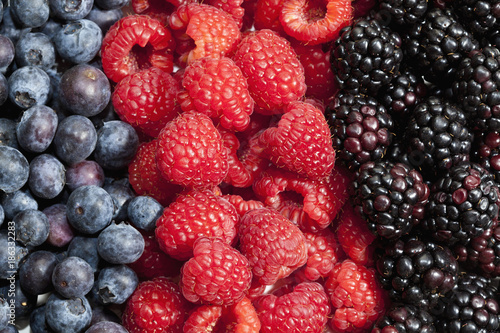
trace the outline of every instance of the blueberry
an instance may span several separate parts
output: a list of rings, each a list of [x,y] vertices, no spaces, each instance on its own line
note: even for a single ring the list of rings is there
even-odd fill
[[[67,252],[68,256],[72,256],[81,258],[85,260],[91,267],[94,273],[98,271],[100,262],[100,258],[97,249],[97,237],[91,237],[75,236],[68,246]]]
[[[17,126],[17,122],[11,119],[5,118],[0,118],[0,145],[5,146],[9,146],[13,148],[19,149],[16,131]]]
[[[0,146],[0,189],[7,193],[12,193],[22,188],[27,182],[29,175],[29,163],[25,156],[18,150],[14,148],[6,146]]]
[[[46,321],[50,328],[54,330],[57,333],[81,332],[90,326],[90,324],[92,317],[92,310],[88,300],[84,297],[79,297],[67,299],[53,292],[48,298],[46,304]]]
[[[52,41],[57,32],[62,28],[63,22],[60,21],[56,19],[50,18],[49,19],[43,27],[41,27],[40,32],[41,32],[47,36]]]
[[[37,66],[45,70],[52,68],[55,64],[56,57],[55,54],[55,48],[49,37],[43,33],[39,32],[35,32],[31,33],[28,33],[20,37],[15,47],[15,58],[16,62],[19,67],[28,66]]]
[[[123,169],[127,168],[129,164],[135,156],[139,145],[139,139],[137,134],[133,127],[129,124],[119,120],[105,122],[104,125],[97,131],[98,138],[94,153],[94,158],[104,169],[115,170]]]
[[[15,47],[11,39],[6,36],[0,34],[0,72],[4,72],[7,67],[12,63],[15,57]]]
[[[56,132],[58,124],[58,118],[56,112],[50,107],[43,105],[36,105],[23,112],[22,116],[17,125],[16,131],[16,135],[19,145],[25,150],[29,152],[40,153],[46,150],[51,144]]]
[[[34,295],[38,295],[46,293],[53,290],[52,279],[52,273],[58,261],[56,255],[52,252],[44,250],[39,250],[29,254],[19,267],[19,279],[21,287],[28,293]]]
[[[11,43],[16,43],[20,36],[25,33],[30,32],[31,28],[23,28],[16,23],[12,13],[12,10],[10,6],[3,9],[2,23],[0,26],[0,35],[7,37],[13,42]]]
[[[10,309],[8,300],[4,297],[0,297],[0,329],[4,329],[5,328],[9,325],[10,317]]]
[[[92,160],[85,160],[72,165],[66,169],[66,185],[70,191],[72,191],[81,186],[90,185],[94,185],[102,187],[104,183],[104,171],[100,165],[96,162]]]
[[[50,225],[47,216],[42,211],[33,209],[28,209],[18,213],[13,220],[16,226],[16,240],[25,246],[35,247],[44,243],[48,237]]]
[[[11,221],[8,226],[8,230],[4,229],[0,231],[0,279],[7,279],[17,272],[20,264],[23,259],[28,255],[29,251],[27,248],[15,240],[14,230],[14,226]]]
[[[68,256],[68,257],[56,265],[52,274],[52,283],[57,293],[66,298],[83,297],[91,290],[94,283],[94,272],[88,262],[79,257],[73,256]]]
[[[63,247],[70,243],[74,237],[74,233],[67,219],[66,214],[66,205],[62,203],[56,203],[43,209],[42,211],[47,217],[49,221],[50,226],[49,231],[49,235],[47,239],[47,243],[54,246],[59,247]]]
[[[31,161],[29,168],[29,175],[28,184],[31,191],[37,197],[45,199],[52,199],[61,193],[65,185],[65,173],[66,171],[64,166],[53,154],[40,154]]]
[[[60,159],[70,165],[80,162],[84,160],[91,155],[95,148],[97,141],[97,133],[91,121],[86,117],[78,115],[72,115],[63,119],[59,124],[53,141],[56,154]]]
[[[91,326],[84,332],[87,333],[128,333],[128,332],[125,328],[125,327],[117,323],[108,321],[102,321]]]
[[[0,106],[4,104],[7,101],[8,97],[8,82],[5,76],[1,73],[0,74]]]
[[[29,28],[35,28],[40,27],[49,19],[50,9],[47,0],[10,0],[10,5],[14,18],[19,22],[21,26]]]
[[[128,210],[127,212],[129,202],[135,197],[135,194],[129,186],[116,182],[112,182],[114,183],[107,184],[103,187],[111,196],[113,199],[115,207],[115,211],[113,217],[114,221],[123,221],[128,219]]]
[[[100,8],[106,10],[116,9],[120,9],[126,5],[128,4],[129,0],[94,0],[95,5],[96,5]]]
[[[109,322],[121,323],[121,318],[114,312],[107,307],[106,307],[102,305],[93,305],[92,310],[92,318],[91,325],[104,321]]]
[[[70,194],[66,204],[66,212],[69,223],[76,229],[81,232],[88,234],[93,234],[102,230],[110,224],[114,211],[114,206],[112,197],[103,188],[93,185],[79,187]]]
[[[101,29],[104,36],[112,25],[123,17],[123,11],[120,9],[112,9],[108,10],[99,8],[95,6],[85,18],[92,21],[98,25]]]
[[[28,189],[24,189],[9,193],[3,193],[0,199],[0,203],[4,209],[5,216],[8,220],[12,220],[18,213],[27,209],[38,209],[38,202],[34,198],[31,193]]]
[[[27,109],[35,105],[41,105],[46,104],[49,99],[51,91],[50,86],[50,79],[47,73],[43,70],[34,66],[25,66],[15,70],[8,78],[9,100],[22,109]]]
[[[162,215],[164,208],[157,200],[149,196],[137,196],[129,202],[128,209],[128,216],[131,223],[136,227],[143,230],[150,231],[154,230],[156,223],[157,219]]]
[[[19,279],[12,279],[8,278],[8,285],[0,289],[0,297],[6,298],[11,304],[11,301],[14,305],[15,320],[20,321],[24,319],[28,319],[31,313],[35,307],[37,302],[37,296],[26,293],[23,288],[21,288]]]
[[[58,54],[64,59],[76,64],[86,63],[92,60],[100,50],[103,36],[100,27],[95,23],[86,19],[80,19],[73,21],[71,21],[61,27],[61,28],[56,34],[53,39]]]
[[[81,64],[73,66],[62,75],[59,85],[59,100],[62,106],[72,114],[77,114],[88,117],[94,116],[103,111],[110,101],[111,93],[111,89],[109,81],[103,71],[95,67],[88,64]]]
[[[46,321],[46,311],[45,304],[34,309],[30,316],[30,321],[29,319],[31,333],[50,333],[54,332],[48,325]]]
[[[118,223],[113,222],[99,234],[98,239],[98,246],[97,246],[99,254],[103,259],[112,264],[127,264],[136,261],[142,254],[144,250],[145,242],[143,237],[139,231],[132,226],[124,222]]]
[[[5,213],[4,209],[2,205],[0,205],[0,226],[2,225],[5,219]]]
[[[135,290],[139,282],[137,275],[131,268],[125,265],[118,265],[114,266],[109,266],[102,269],[99,274],[96,283],[97,281],[98,294],[103,304],[124,304]]]
[[[89,13],[93,6],[93,0],[49,0],[50,7],[51,13],[61,20],[70,21],[77,20],[85,17]]]
[[[0,1],[0,23],[2,22],[3,10],[4,6],[2,1]]]
[[[9,325],[5,328],[4,329],[0,329],[0,333],[19,333],[18,329],[14,326],[13,325]],[[32,332],[35,333],[37,332]]]

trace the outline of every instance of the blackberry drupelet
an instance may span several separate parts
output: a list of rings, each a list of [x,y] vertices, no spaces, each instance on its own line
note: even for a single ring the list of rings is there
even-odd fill
[[[339,87],[353,93],[360,93],[372,95],[376,94],[380,88],[389,83],[398,71],[403,57],[403,53],[401,47],[401,39],[398,33],[381,24],[375,19],[359,19],[350,26],[346,27],[340,32],[340,36],[335,42],[332,48],[330,59]]]
[[[431,8],[427,12],[423,20],[412,25],[404,36],[402,46],[405,59],[409,61],[416,70],[420,71],[429,82],[440,85],[449,85],[449,80],[453,78],[457,67],[461,60],[472,50],[479,48],[479,42],[462,25],[457,19],[453,11],[450,9]]]
[[[469,159],[469,154],[471,150],[473,135],[469,131],[466,125],[466,117],[464,112],[459,108],[453,104],[439,97],[431,96],[415,106],[404,134],[403,140],[407,145],[407,149],[409,160],[413,167],[418,168],[424,176],[430,175],[438,171],[442,171],[450,169],[451,167]]]
[[[490,32],[500,28],[500,0],[453,0],[452,5],[454,10],[461,22],[463,22],[467,29],[473,33],[479,40]]]
[[[353,197],[355,210],[367,220],[368,226],[371,231],[386,239],[396,239],[410,232],[413,226],[418,223],[420,219],[424,217],[424,208],[429,195],[429,189],[419,172],[408,165],[401,163],[394,163],[385,160],[377,162],[369,162],[362,164],[356,174],[356,178],[353,183],[354,196]]]
[[[370,161],[377,161],[381,160],[392,140],[393,135],[391,132],[393,128],[393,122],[391,117],[383,106],[374,98],[366,95],[352,94],[341,90],[329,105],[327,113],[332,135],[333,144],[335,148],[338,159],[342,160],[347,166],[354,169],[358,168],[361,164]]]
[[[433,323],[435,318],[426,310],[409,304],[400,303],[396,303],[387,309],[385,315],[379,319],[371,333],[399,333],[403,332],[408,333],[435,333],[436,331]]]
[[[472,237],[476,237],[493,226],[498,217],[499,207],[499,189],[491,174],[477,163],[471,162],[464,162],[453,167],[431,185],[431,193],[426,209],[426,216],[421,222],[420,226],[436,240],[448,245],[459,243],[465,245],[470,242]]]
[[[459,266],[452,252],[448,247],[412,236],[407,236],[402,238],[385,248],[384,252],[376,259],[376,266],[379,273],[382,285],[389,291],[390,298],[396,302],[400,302],[428,310],[436,306],[441,295],[451,290],[455,285],[459,270]]]
[[[468,273],[464,273],[459,276],[455,287],[440,299],[437,306],[431,311],[436,315],[435,326],[437,331],[445,333],[449,332],[472,333],[489,333],[498,332],[500,328],[500,312],[498,291],[492,284],[490,279],[474,274]]]
[[[492,174],[497,183],[500,181],[500,133],[496,132],[487,132],[485,133],[478,133],[475,138],[473,145],[473,153],[471,156],[471,160],[475,161]]]
[[[467,114],[470,123],[470,127],[476,127],[483,131],[500,131],[500,50],[496,47],[491,46],[471,52],[468,56],[463,58],[458,66],[455,79],[452,84],[453,95],[461,107]]]
[[[428,0],[381,0],[379,3],[379,12],[386,11],[390,16],[391,22],[399,26],[406,26],[420,21],[425,14],[428,8]]]

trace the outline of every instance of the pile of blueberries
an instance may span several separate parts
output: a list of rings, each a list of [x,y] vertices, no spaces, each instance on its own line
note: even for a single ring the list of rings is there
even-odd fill
[[[29,324],[32,332],[125,332],[117,313],[139,283],[138,275],[127,265],[138,259],[144,251],[145,242],[142,230],[151,230],[163,207],[153,198],[134,195],[126,175],[128,165],[139,147],[139,138],[134,129],[117,117],[110,102],[111,86],[101,67],[99,53],[103,37],[111,25],[122,17],[129,0],[0,0],[0,333],[15,332]]]

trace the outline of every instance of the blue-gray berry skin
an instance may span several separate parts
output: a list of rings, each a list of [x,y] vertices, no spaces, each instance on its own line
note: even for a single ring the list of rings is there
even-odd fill
[[[23,189],[10,193],[4,193],[0,195],[0,203],[4,209],[5,217],[6,219],[11,220],[20,212],[27,209],[38,209],[38,203],[29,190],[30,189]]]
[[[19,145],[25,150],[29,152],[38,153],[44,152],[51,144],[56,132],[58,124],[58,118],[56,112],[50,107],[43,105],[36,105],[24,111],[21,118],[18,123],[16,129],[16,135]]]
[[[103,38],[101,28],[95,23],[86,19],[78,19],[67,23],[61,27],[54,37],[53,41],[58,53],[62,58],[75,64],[80,64],[90,62],[98,53],[101,47],[102,39]]]
[[[0,33],[0,72],[4,73],[8,66],[10,66],[13,61],[15,57],[15,46],[11,39],[8,37]]]
[[[29,163],[25,156],[18,150],[14,148],[6,146],[0,146],[0,190],[1,190],[7,193],[12,193],[22,188],[28,180],[29,174]]]
[[[156,223],[157,219],[162,215],[164,208],[157,200],[149,196],[137,196],[131,200],[128,205],[128,216],[131,223],[136,227],[143,230],[150,231],[154,230]]]
[[[102,304],[124,304],[132,294],[136,288],[139,282],[137,275],[131,268],[125,265],[117,265],[113,266],[109,266],[102,269],[99,273],[97,280],[97,292]]]
[[[9,303],[14,303],[14,308],[16,323],[21,322],[25,319],[28,319],[31,313],[35,307],[37,302],[37,296],[29,294],[22,288],[21,288],[19,279],[17,279],[12,283],[15,285],[11,285],[12,280],[9,280],[9,284],[1,288],[0,289],[0,297],[8,298]]]
[[[95,160],[106,170],[118,170],[127,168],[129,164],[135,156],[139,145],[139,138],[134,128],[129,124],[120,120],[106,121],[98,131],[98,138],[94,153]]]
[[[142,254],[144,250],[145,244],[144,238],[139,231],[129,224],[124,222],[118,223],[113,222],[98,235],[98,251],[100,256],[109,263],[116,264],[128,264],[137,260]]]
[[[46,308],[46,322],[53,331],[57,333],[66,333],[73,332],[77,333],[84,332],[90,325],[92,317],[92,310],[88,300],[84,297],[71,298],[67,299],[56,293],[52,293],[47,299]]]
[[[0,329],[3,329],[7,327],[9,323],[10,319],[10,313],[9,304],[7,299],[3,297],[0,297]]]
[[[99,268],[100,260],[101,262],[97,249],[97,237],[93,237],[75,236],[71,241],[68,246],[67,252],[68,256],[72,256],[79,257],[85,260],[92,268],[93,272],[97,272]]]
[[[97,141],[97,133],[93,124],[88,118],[80,115],[70,115],[62,120],[60,122],[53,140],[54,144],[54,148],[57,156],[68,165],[74,164],[84,160],[91,155],[95,148]]]
[[[96,162],[92,160],[85,160],[69,166],[66,170],[66,186],[70,191],[74,191],[77,187],[88,185],[94,185],[102,187],[104,183],[105,176],[104,171],[100,165]]]
[[[0,329],[0,333],[19,333],[18,329],[14,326],[10,324],[5,328],[4,329]],[[37,332],[32,332],[35,333]]]
[[[79,1],[71,0],[49,0],[50,8],[52,14],[59,19],[67,21],[71,21],[81,19],[85,17],[89,13],[93,6],[94,0],[77,0]]]
[[[53,290],[52,279],[52,273],[58,261],[56,255],[52,252],[45,250],[38,250],[28,255],[19,268],[19,279],[21,287],[30,294],[35,295],[40,295]]]
[[[90,327],[84,332],[87,333],[128,333],[128,332],[125,328],[125,327],[120,324],[113,322],[108,321],[104,321],[95,324]]]
[[[52,273],[52,283],[57,293],[66,298],[79,297],[83,297],[92,289],[94,282],[94,272],[89,264],[82,258],[73,256],[69,256],[56,265]]]
[[[61,161],[51,154],[40,154],[31,160],[29,171],[30,169],[28,183],[29,187],[32,193],[39,198],[46,199],[52,199],[61,193],[65,185],[65,175],[66,171],[64,166]]]
[[[46,70],[52,68],[56,65],[56,57],[55,48],[49,37],[43,33],[39,32],[30,32],[20,37],[15,47],[15,58],[16,62],[19,67],[28,66],[36,66]]]
[[[96,6],[95,5],[90,12],[85,18],[94,22],[101,28],[101,29],[104,36],[111,26],[123,17],[123,11],[120,9],[109,9],[111,10],[102,9]]]
[[[114,205],[112,197],[103,188],[93,185],[88,185],[86,186],[81,186],[73,191],[68,198],[66,205],[66,210],[68,221],[76,230],[86,234],[94,234],[104,229],[111,223],[114,212]]]
[[[50,225],[47,217],[41,210],[29,209],[20,212],[14,217],[13,222],[15,223],[16,235],[16,240],[25,246],[31,247],[35,247],[43,244],[48,237]]]
[[[50,78],[46,72],[38,67],[34,66],[25,66],[15,70],[8,78],[9,100],[20,108],[23,109],[27,109],[35,105],[41,105],[46,104],[50,97],[51,91]]]
[[[8,82],[6,77],[1,73],[0,74],[0,106],[4,104],[7,101],[8,97]]]
[[[9,278],[18,271],[21,261],[27,256],[29,252],[28,248],[16,241],[11,229],[2,229],[0,232],[0,279],[4,280]],[[13,254],[8,250],[12,249],[12,241],[14,241],[14,261],[9,260],[9,256]],[[9,225],[8,228],[12,228],[14,226]]]
[[[125,6],[128,2],[130,0],[94,0],[95,5],[100,8],[105,10],[120,9]]]
[[[5,220],[5,212],[3,207],[0,203],[0,226],[2,226],[2,225]]]
[[[35,28],[40,27],[47,22],[50,13],[50,9],[47,0],[10,0],[10,6],[12,11],[15,18],[19,23],[22,26],[26,28]]]
[[[15,23],[14,20],[11,7],[9,6],[3,9],[2,23],[0,26],[0,35],[7,37],[15,44],[21,35],[30,31],[32,28],[23,28],[18,25],[20,24]],[[4,68],[0,70],[6,70]]]
[[[92,320],[91,325],[104,321],[107,322],[121,323],[121,318],[114,312],[108,307],[101,304],[93,304],[92,311],[93,311],[92,316]]]
[[[54,332],[48,325],[46,321],[46,313],[45,304],[42,305],[34,309],[30,316],[30,321],[29,319],[31,333],[52,333]]]
[[[6,118],[0,118],[0,146],[8,146],[19,150],[19,146],[17,138],[16,130],[17,126],[17,122],[14,120]]]
[[[129,186],[118,182],[114,182],[109,184],[104,185],[103,188],[110,194],[113,199],[115,207],[115,211],[113,216],[113,220],[118,221],[123,221],[128,220],[128,205],[131,200],[135,197],[135,194]]]

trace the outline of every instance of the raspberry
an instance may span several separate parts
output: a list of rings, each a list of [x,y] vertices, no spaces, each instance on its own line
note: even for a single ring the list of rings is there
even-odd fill
[[[183,329],[183,333],[202,333],[206,332],[219,333],[233,332],[238,333],[259,333],[261,325],[255,309],[250,300],[246,297],[237,303],[230,306],[225,307],[213,305],[201,305],[192,312],[186,322]]]
[[[223,241],[217,238],[209,239],[211,238],[201,237],[195,241],[193,252],[194,256],[185,263],[181,270],[181,286],[182,292],[186,299],[194,303],[200,302],[205,304],[218,305],[229,305],[234,304],[242,300],[251,284],[252,274],[247,258],[235,249]]]
[[[231,244],[237,233],[236,227],[239,217],[235,208],[227,201],[221,197],[217,196],[210,190],[192,190],[184,194],[180,194],[175,201],[168,206],[163,212],[162,216],[157,220],[155,232],[159,243],[160,248],[172,257],[181,260],[187,260],[193,256],[193,245],[196,240],[202,236],[219,238],[228,244]]]
[[[263,208],[265,207],[263,203],[259,201],[255,200],[248,200],[242,199],[244,198],[239,195],[231,194],[221,196],[234,206],[240,217],[244,215],[247,211],[254,209]]]
[[[224,146],[220,135],[210,118],[204,114],[193,112],[187,112],[179,115],[165,126],[160,133],[158,139],[158,149],[156,155],[157,166],[162,176],[171,182],[188,187],[199,188],[205,188],[217,185],[224,179],[228,171],[228,165],[227,150]]]
[[[255,279],[261,283],[267,285],[271,285],[280,279],[289,275],[295,270],[305,264],[307,260],[307,250],[305,237],[301,231],[286,218],[273,209],[269,208],[261,208],[248,211],[241,217],[238,229],[238,234],[240,242],[240,251],[247,257]]]
[[[166,278],[160,277],[152,280],[141,282],[128,300],[122,316],[123,326],[131,333],[159,333],[182,332],[182,327],[191,307],[189,302],[183,297],[178,285]]]
[[[129,165],[128,169],[129,177],[129,182],[137,195],[147,195],[152,197],[164,206],[168,206],[174,199],[176,194],[182,189],[179,185],[173,184],[162,177],[156,163],[156,152],[158,148],[158,140],[153,140],[139,145],[137,153]]]
[[[244,0],[208,0],[206,3],[215,7],[231,15],[240,30],[241,30],[243,23],[243,19],[245,12],[244,8],[242,6]]]
[[[233,59],[240,68],[247,79],[250,93],[256,103],[260,108],[257,112],[264,112],[268,114],[276,114],[283,113],[282,108],[290,102],[298,100],[304,96],[306,89],[304,70],[293,49],[288,41],[271,30],[267,29],[251,32],[242,39],[233,57]]]
[[[380,316],[384,315],[384,296],[383,291],[378,283],[377,278],[373,269],[358,265],[351,260],[347,260],[336,264],[325,284],[325,289],[331,301],[333,315],[330,321],[330,326],[334,332],[365,332],[370,329]]]
[[[285,34],[284,30],[279,18],[284,0],[257,0],[256,5],[256,10],[254,18],[255,30],[269,29],[274,31],[280,35],[284,36]]]
[[[270,159],[276,166],[281,167],[312,179],[322,179],[331,174],[335,161],[335,152],[333,148],[330,130],[323,113],[312,105],[308,103],[297,101],[288,104],[277,126],[269,128],[260,135],[259,142],[265,148],[265,152],[269,154]]]
[[[132,9],[134,13],[139,14],[146,15],[158,20],[165,26],[169,25],[168,24],[168,18],[171,13],[175,10],[182,0],[168,0],[170,1],[162,0],[131,0],[130,4]]]
[[[128,75],[150,67],[156,67],[168,73],[172,72],[173,68],[173,50],[176,46],[169,30],[162,25],[159,21],[150,17],[142,15],[131,15],[122,18],[110,27],[102,42],[101,52],[102,66],[105,73],[112,81],[118,82]]]
[[[323,332],[326,326],[330,312],[330,307],[328,298],[322,285],[316,282],[303,282],[294,287],[293,291],[280,296],[272,295],[266,295],[259,298],[254,302],[262,326],[261,333],[282,331],[285,332],[313,332],[318,333]]]
[[[253,111],[254,103],[249,93],[247,82],[238,66],[230,58],[222,57],[218,59],[205,57],[192,62],[185,70],[182,82],[185,91],[179,94],[181,106],[184,111],[197,111],[205,114],[212,118],[218,119],[221,126],[230,130],[239,131],[245,130],[250,121],[250,116]]]
[[[115,88],[112,95],[112,102],[116,112],[122,120],[141,130],[152,137],[157,137],[161,128],[158,128],[154,131],[149,132],[153,124],[159,122],[165,124],[177,116],[176,101],[176,96],[179,89],[176,81],[171,75],[155,67],[152,67],[145,70],[131,74],[120,81]]]
[[[241,33],[237,24],[231,15],[211,5],[194,3],[179,6],[175,12],[169,17],[169,27],[182,37],[184,33],[194,40],[195,48],[187,50],[181,57],[181,62],[188,64],[197,59],[204,57],[220,58],[231,54],[237,46],[241,39]]]
[[[334,40],[338,37],[341,29],[347,26],[351,23],[352,15],[352,6],[350,0],[332,0],[322,1],[318,0],[314,1],[298,0],[284,0],[280,16],[280,21],[286,33],[295,38],[310,45],[316,45]]]

